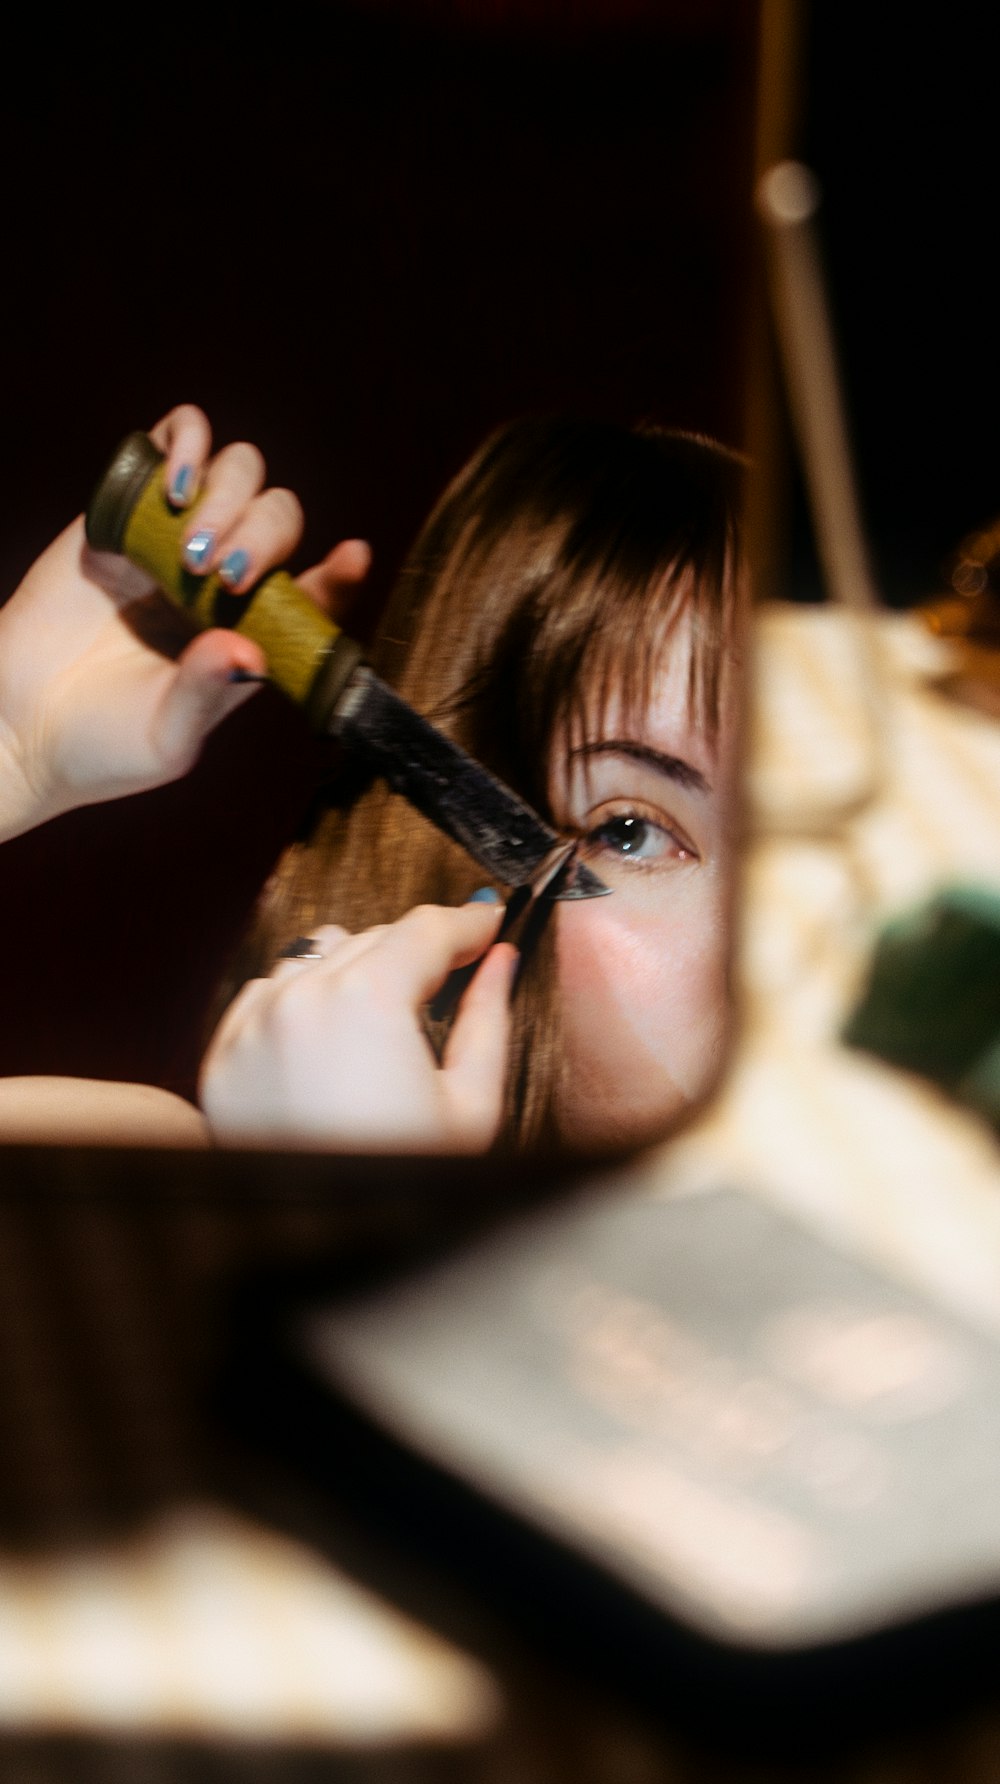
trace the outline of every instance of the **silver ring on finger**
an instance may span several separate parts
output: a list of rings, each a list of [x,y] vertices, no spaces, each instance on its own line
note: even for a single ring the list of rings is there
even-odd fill
[[[316,938],[298,936],[285,945],[276,957],[280,960],[321,960],[326,957]]]

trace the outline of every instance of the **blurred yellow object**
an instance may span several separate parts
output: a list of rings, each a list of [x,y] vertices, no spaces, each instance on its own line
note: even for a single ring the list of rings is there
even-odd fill
[[[996,717],[1000,717],[1000,601],[991,593],[964,599],[958,595],[946,595],[924,604],[917,611],[919,618],[933,635],[950,643],[954,653],[954,667],[941,681],[940,688],[943,693]]]
[[[924,625],[937,637],[952,643],[955,654],[955,666],[940,686],[948,695],[1000,717],[1000,518],[987,527],[971,533],[960,544],[949,566],[949,591],[921,604],[916,611]]]

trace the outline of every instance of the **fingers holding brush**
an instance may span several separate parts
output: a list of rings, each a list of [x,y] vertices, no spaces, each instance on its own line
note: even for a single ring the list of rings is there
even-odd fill
[[[0,612],[0,838],[11,837],[77,806],[151,789],[189,770],[211,729],[247,699],[269,672],[264,652],[249,636],[214,630],[189,641],[189,630],[156,595],[157,573],[128,562],[111,542],[96,545],[80,517],[42,553]],[[165,456],[165,486],[169,505],[180,520],[170,531],[170,569],[177,569],[178,533],[185,568],[201,574],[217,568],[234,592],[242,595],[297,548],[302,535],[302,510],[291,492],[266,486],[266,462],[256,447],[241,441],[213,453],[212,429],[202,409],[181,403],[151,429],[152,444]],[[362,541],[348,539],[303,578],[307,594],[337,615],[365,577],[371,554]]]
[[[212,454],[212,435],[207,416],[193,404],[182,404],[173,409],[150,430],[150,438],[166,456],[164,479],[169,501],[176,510],[193,510],[183,541],[184,566],[191,574],[206,575],[214,570],[232,593],[244,594],[270,571],[284,564],[297,549],[304,529],[303,509],[293,491],[280,487],[266,487],[266,463],[259,449],[248,441],[237,441]],[[332,618],[341,619],[367,575],[371,564],[371,547],[362,539],[344,539],[321,561],[298,578],[300,584]]]
[[[150,431],[152,442],[166,455],[165,484],[171,505],[179,510],[189,507],[197,496],[201,483],[203,470],[211,451],[212,435],[208,418],[201,409],[191,403],[174,406]]]
[[[509,1003],[517,952],[505,943],[490,947],[503,915],[500,906],[468,905],[458,909],[421,905],[394,923],[350,935],[335,926],[323,926],[312,936],[294,938],[270,978],[249,983],[227,1011],[206,1056],[201,1077],[202,1103],[217,1138],[227,1142],[325,1146],[347,1150],[478,1152],[490,1146],[499,1128],[510,1020]],[[486,954],[462,1001],[440,1067],[422,1027],[424,1006],[450,972]]]
[[[502,1114],[511,1020],[511,996],[518,965],[518,950],[511,944],[503,941],[490,948],[464,994],[445,1047],[441,1070],[454,1121],[464,1137],[464,1149],[485,1152],[497,1135]]]
[[[266,465],[260,450],[248,441],[238,441],[226,446],[197,468],[198,480],[196,503],[183,536],[182,557],[185,570],[200,577],[214,571],[233,592],[242,592],[294,553],[302,534],[304,518],[300,502],[290,489],[266,486]],[[168,492],[174,493],[168,463]]]

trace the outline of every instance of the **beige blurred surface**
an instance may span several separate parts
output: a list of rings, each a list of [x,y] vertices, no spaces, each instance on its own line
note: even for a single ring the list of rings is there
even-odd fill
[[[348,1748],[476,1740],[491,1732],[501,1712],[497,1688],[484,1670],[303,1547],[215,1504],[190,1503],[172,1507],[120,1541],[73,1546],[32,1556],[0,1553],[0,1727],[15,1730],[130,1733],[146,1736]]]
[[[878,668],[875,727],[858,698],[856,621],[835,607],[763,607],[758,618],[739,970],[741,1033],[726,1081],[706,1115],[651,1161],[651,1186],[658,1195],[734,1182],[804,1217],[815,1227],[993,1330],[1000,1329],[1000,1153],[993,1130],[924,1081],[841,1045],[837,1036],[861,989],[875,939],[883,922],[952,882],[1000,887],[1000,725],[948,699],[938,688],[952,666],[951,652],[909,615],[874,615],[868,644]]]

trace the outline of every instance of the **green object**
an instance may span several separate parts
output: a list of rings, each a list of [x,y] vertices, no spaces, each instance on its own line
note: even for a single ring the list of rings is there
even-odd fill
[[[995,1125],[1000,1127],[1000,1037],[992,1047],[986,1050],[956,1087],[956,1093],[960,1100],[977,1110]]]
[[[241,597],[228,590],[216,574],[198,577],[185,569],[181,560],[182,541],[196,509],[177,511],[169,504],[162,469],[165,459],[146,434],[130,434],[115,455],[93,495],[86,516],[87,539],[95,549],[119,552],[154,577],[161,589],[203,628],[228,627],[254,640],[265,652],[271,678],[301,708],[314,730],[325,731],[341,693],[362,656],[360,647],[331,622],[286,571],[272,572]]]
[[[924,1076],[1000,1124],[1000,894],[987,888],[955,886],[943,890],[921,907],[892,921],[877,942],[866,991],[843,1031],[844,1041]]]

